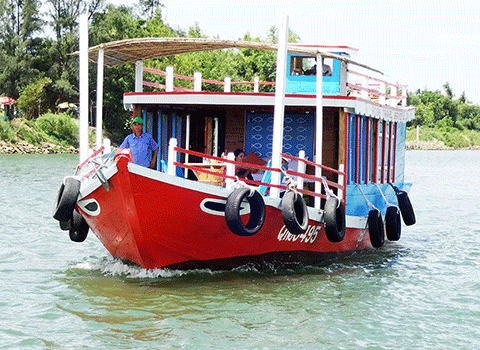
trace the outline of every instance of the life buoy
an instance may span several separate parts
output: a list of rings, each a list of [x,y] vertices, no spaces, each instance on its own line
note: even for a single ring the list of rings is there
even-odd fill
[[[227,225],[232,232],[240,236],[251,236],[257,233],[263,225],[265,220],[265,204],[262,196],[258,191],[254,191],[253,195],[250,195],[250,189],[246,188],[237,188],[228,196],[225,207],[225,217]],[[250,214],[248,222],[244,225],[240,216],[240,212],[242,208],[242,203],[245,199],[248,201],[250,208]]]
[[[306,205],[302,197],[297,192],[293,191],[287,191],[284,195],[281,202],[281,208],[283,220],[286,227],[291,234],[296,235],[305,233],[308,227],[308,220],[309,222],[308,211]]]
[[[73,215],[71,223],[71,227],[69,230],[69,236],[72,241],[77,242],[84,242],[88,234],[89,228],[89,227],[83,216],[76,211],[73,211]]]
[[[64,180],[58,191],[56,203],[54,209],[53,218],[59,221],[64,222],[68,221],[73,217],[73,213],[80,189],[80,181],[73,177],[68,177],[64,179]]]
[[[416,223],[416,219],[414,211],[412,205],[408,196],[407,192],[400,190],[396,190],[396,194],[399,208],[404,222],[407,226],[413,225]]]
[[[401,224],[400,211],[398,207],[394,206],[389,206],[386,211],[385,220],[385,229],[388,241],[399,241],[401,234]]]
[[[339,199],[335,197],[331,197],[326,201],[324,209],[325,228],[327,239],[331,242],[337,243],[342,241],[344,237],[346,224],[345,219],[345,215],[343,203]]]
[[[378,248],[384,244],[385,238],[384,230],[384,226],[381,214],[378,209],[373,209],[369,211],[368,218],[369,235],[371,243],[373,247]]]

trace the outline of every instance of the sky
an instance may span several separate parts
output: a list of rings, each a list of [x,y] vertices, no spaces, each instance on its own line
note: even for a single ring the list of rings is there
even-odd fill
[[[443,85],[448,81],[456,98],[464,91],[468,100],[480,105],[480,0],[435,1],[427,0],[410,1],[374,0],[233,0],[163,0],[162,16],[165,22],[173,28],[186,30],[197,23],[205,36],[226,39],[240,39],[247,32],[253,37],[266,39],[270,26],[278,26],[283,16],[288,15],[290,29],[299,36],[303,44],[333,45],[349,46],[360,50],[352,59],[376,68],[399,82],[407,83],[409,91],[422,90],[443,90]],[[136,4],[135,0],[116,0],[115,4],[122,3],[128,5]]]

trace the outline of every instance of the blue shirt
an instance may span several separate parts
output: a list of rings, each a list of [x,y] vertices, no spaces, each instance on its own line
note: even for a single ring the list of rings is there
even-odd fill
[[[158,149],[158,145],[153,138],[150,133],[142,133],[139,138],[133,133],[126,137],[122,144],[121,144],[120,148],[128,148],[132,150],[133,158],[134,163],[142,166],[149,167],[150,163],[150,152]]]

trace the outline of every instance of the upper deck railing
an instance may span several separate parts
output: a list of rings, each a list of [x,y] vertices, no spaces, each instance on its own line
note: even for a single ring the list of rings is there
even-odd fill
[[[381,105],[396,106],[400,104],[402,106],[407,106],[407,85],[394,80],[384,75],[371,71],[358,71],[348,68],[343,62],[341,66],[340,83],[340,96],[350,96],[357,97],[377,103]],[[168,92],[183,91],[201,92],[203,88],[203,84],[211,84],[223,86],[224,92],[232,92],[232,86],[239,85],[253,85],[253,93],[258,93],[261,85],[275,85],[275,82],[260,82],[258,77],[254,77],[254,81],[244,81],[232,82],[230,77],[225,77],[223,81],[203,79],[201,73],[197,72],[191,77],[182,75],[174,74],[173,67],[167,67],[165,71],[144,67],[143,72],[157,74],[165,77],[165,84],[146,81],[142,78],[143,86],[147,86],[164,90]],[[193,82],[192,88],[188,88],[175,86],[175,79],[188,80]]]

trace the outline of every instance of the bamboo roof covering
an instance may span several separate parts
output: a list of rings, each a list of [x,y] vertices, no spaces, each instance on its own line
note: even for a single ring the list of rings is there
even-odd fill
[[[140,38],[128,39],[100,44],[89,49],[89,59],[96,63],[98,59],[98,53],[100,49],[104,49],[104,64],[109,67],[131,63],[141,60],[164,56],[168,56],[186,53],[221,49],[236,48],[244,48],[275,51],[277,50],[277,45],[255,42],[250,42],[234,40],[229,40],[198,38],[165,37],[163,38]],[[375,69],[354,61],[346,57],[323,51],[315,47],[301,46],[296,46],[291,43],[288,47],[288,52],[293,52],[307,54],[315,56],[319,54],[325,58],[333,58],[381,73],[381,72]]]

